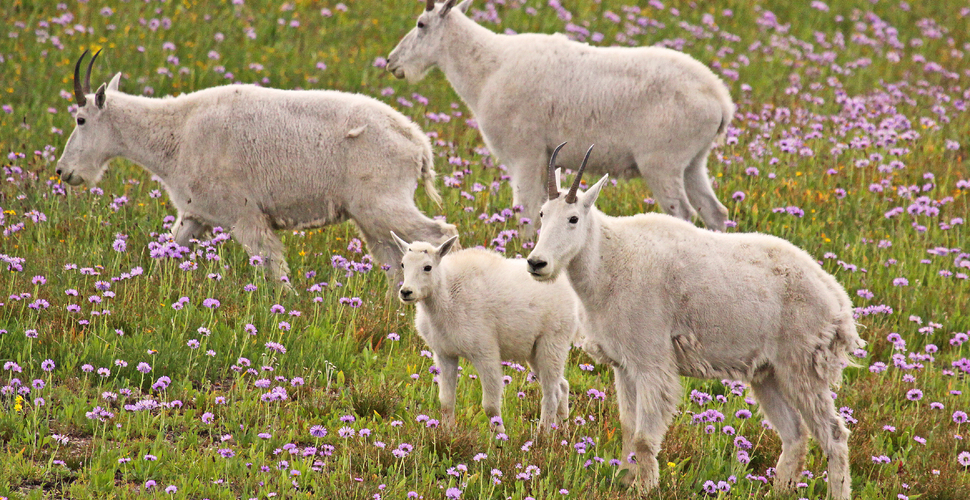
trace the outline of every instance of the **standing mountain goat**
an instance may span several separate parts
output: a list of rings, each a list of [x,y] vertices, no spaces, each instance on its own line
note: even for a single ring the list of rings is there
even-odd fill
[[[417,26],[401,40],[388,57],[387,69],[399,78],[418,81],[434,66],[439,67],[460,97],[473,112],[488,148],[509,166],[515,204],[523,206],[522,215],[534,220],[544,199],[543,176],[553,147],[563,141],[600,144],[590,169],[624,177],[642,174],[664,212],[688,221],[697,209],[708,229],[724,230],[728,210],[715,197],[707,171],[707,156],[715,140],[723,135],[735,109],[726,86],[709,68],[684,53],[658,47],[625,48],[595,47],[569,40],[566,36],[537,34],[499,35],[479,25],[464,15],[472,1],[449,0],[437,5],[431,0],[426,0],[426,11],[418,17]],[[563,153],[567,164],[578,164],[579,154]],[[526,226],[530,237],[535,226]]]
[[[139,164],[161,179],[178,214],[171,235],[182,246],[213,226],[226,226],[251,255],[261,256],[273,282],[288,272],[282,243],[273,230],[310,228],[353,219],[376,260],[393,266],[389,278],[392,290],[399,280],[396,264],[402,255],[387,235],[392,229],[407,237],[440,243],[458,233],[454,226],[425,217],[414,205],[413,193],[420,178],[429,196],[440,202],[434,187],[433,157],[429,139],[414,123],[387,105],[365,96],[334,91],[286,91],[246,85],[222,86],[162,99],[129,95],[118,91],[120,72],[91,96],[90,75],[95,56],[89,63],[83,87],[77,77],[83,54],[74,70],[74,93],[79,107],[74,115],[77,124],[55,169],[61,180],[72,185],[97,183],[113,157],[123,157]]]
[[[628,478],[648,490],[659,483],[657,452],[681,395],[679,375],[748,381],[765,415],[781,437],[783,449],[777,465],[776,488],[792,490],[802,472],[809,433],[815,436],[827,457],[829,494],[837,499],[850,498],[848,431],[834,405],[829,386],[839,384],[843,367],[848,364],[847,352],[864,344],[856,332],[850,299],[837,281],[808,254],[784,240],[769,235],[714,233],[661,213],[611,218],[593,207],[608,174],[584,193],[577,192],[585,161],[568,193],[562,198],[555,182],[549,182],[549,199],[542,207],[542,230],[527,263],[535,279],[545,282],[566,273],[589,316],[584,348],[596,361],[613,365],[622,427],[624,458],[634,452],[636,461]]]
[[[581,312],[578,299],[566,280],[559,280],[545,287],[529,278],[524,259],[506,259],[491,251],[476,249],[449,252],[458,237],[452,238],[439,246],[424,242],[408,243],[392,234],[404,256],[402,262],[404,281],[399,291],[401,302],[417,304],[416,324],[418,332],[433,351],[436,365],[440,368],[439,391],[444,426],[453,426],[455,422],[455,395],[459,356],[467,359],[475,366],[481,380],[484,410],[496,432],[505,432],[501,417],[502,394],[504,387],[501,362],[505,360],[527,362],[538,376],[542,389],[540,428],[547,433],[558,420],[567,418],[569,386],[563,375],[565,362],[572,342],[578,339],[581,326]]]

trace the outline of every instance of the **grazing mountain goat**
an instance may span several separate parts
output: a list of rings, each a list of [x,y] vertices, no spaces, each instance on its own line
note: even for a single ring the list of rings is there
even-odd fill
[[[523,207],[521,215],[534,221],[544,197],[543,177],[552,149],[562,141],[600,145],[589,169],[623,177],[642,175],[664,212],[688,221],[697,209],[708,229],[724,230],[728,210],[715,197],[707,171],[707,156],[715,140],[724,135],[735,109],[726,86],[709,68],[684,53],[660,47],[596,47],[572,41],[560,34],[497,35],[464,15],[472,2],[449,0],[437,5],[431,0],[426,0],[426,11],[418,17],[417,26],[403,38],[388,57],[387,69],[399,78],[418,81],[434,66],[439,67],[460,97],[473,112],[488,148],[509,167],[514,203]],[[579,164],[579,154],[564,153],[565,163]],[[525,226],[523,233],[532,238],[535,225]]]
[[[538,376],[542,389],[539,428],[547,433],[558,420],[567,418],[569,386],[563,375],[565,362],[572,342],[578,340],[582,314],[578,299],[566,280],[559,280],[546,287],[529,278],[524,259],[506,259],[491,251],[474,249],[449,252],[457,236],[438,246],[423,242],[408,243],[392,233],[403,254],[402,264],[404,280],[398,294],[403,303],[417,303],[416,324],[418,332],[433,351],[436,365],[440,368],[439,389],[443,424],[450,427],[455,423],[455,395],[459,356],[468,359],[478,371],[482,386],[484,410],[494,431],[505,432],[501,417],[502,394],[504,387],[501,361],[527,362]]]
[[[802,472],[809,434],[814,435],[827,457],[829,494],[838,499],[850,498],[848,431],[834,404],[829,387],[840,383],[842,368],[848,364],[847,352],[864,344],[856,332],[850,299],[838,282],[807,253],[777,237],[760,234],[728,234],[712,232],[663,214],[643,214],[630,217],[608,217],[593,206],[608,176],[604,176],[584,193],[577,192],[586,161],[564,198],[555,182],[549,182],[549,200],[541,207],[542,228],[534,249],[528,258],[529,271],[538,281],[552,280],[565,273],[589,315],[584,347],[595,360],[613,366],[623,434],[623,456],[636,455],[627,479],[648,490],[658,485],[657,453],[681,395],[679,375],[748,381],[765,415],[781,437],[783,448],[777,467],[776,488],[792,490]]]
[[[429,139],[416,124],[387,105],[366,96],[332,91],[287,91],[247,85],[222,86],[162,99],[129,95],[118,91],[120,72],[90,96],[90,73],[96,54],[89,63],[83,87],[78,79],[79,59],[74,71],[74,91],[78,106],[74,115],[77,124],[55,169],[61,180],[72,185],[97,183],[113,157],[123,157],[139,164],[161,179],[178,214],[171,235],[182,246],[213,226],[227,227],[251,256],[261,256],[273,282],[288,272],[282,243],[272,230],[311,228],[353,219],[376,260],[392,266],[389,280],[392,291],[400,278],[396,265],[402,256],[387,235],[393,229],[406,237],[439,243],[458,233],[454,226],[425,217],[414,205],[413,193],[420,178],[428,195],[440,203],[434,184],[433,158]]]

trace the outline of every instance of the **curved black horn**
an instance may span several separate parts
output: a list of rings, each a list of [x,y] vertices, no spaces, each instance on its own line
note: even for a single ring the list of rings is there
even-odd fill
[[[555,164],[556,158],[559,152],[567,143],[563,142],[556,148],[552,154],[549,162],[547,176],[548,198],[550,200],[558,198],[559,192],[555,177],[555,171],[556,167]]]
[[[425,9],[427,11],[431,11],[434,9],[435,5],[435,0],[426,0],[426,4]]]
[[[74,74],[74,92],[75,98],[79,107],[84,107],[86,104],[86,100],[85,93],[80,81],[79,70],[81,63],[88,52],[86,49],[75,65]]]
[[[588,150],[576,175],[574,182],[564,200],[568,203],[574,203],[578,200],[576,195],[582,179],[582,177],[592,150],[594,145],[591,145]]]
[[[445,3],[439,14],[441,16],[445,16],[455,5],[457,1],[458,0],[445,0]]]
[[[102,49],[99,49],[93,56],[89,62],[87,68],[83,90],[84,90],[85,94],[92,92],[90,83],[92,67],[96,59],[100,53]]]

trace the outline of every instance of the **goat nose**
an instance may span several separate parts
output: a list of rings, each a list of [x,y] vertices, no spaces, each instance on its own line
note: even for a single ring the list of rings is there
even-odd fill
[[[407,289],[402,289],[400,290],[400,294],[403,298],[407,298],[411,296],[412,292],[411,290]]]
[[[62,169],[58,168],[55,171],[55,172],[57,175],[61,175],[62,173]]]
[[[543,268],[548,264],[545,261],[536,259],[530,259],[526,262],[529,264],[530,268],[534,270],[538,270]]]

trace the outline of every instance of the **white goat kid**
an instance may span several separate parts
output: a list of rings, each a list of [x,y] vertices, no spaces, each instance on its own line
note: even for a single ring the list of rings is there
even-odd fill
[[[332,91],[288,91],[241,85],[216,87],[174,97],[148,98],[119,92],[120,72],[91,95],[90,78],[95,53],[89,64],[83,87],[77,74],[84,55],[78,60],[74,74],[77,124],[55,169],[61,180],[72,185],[97,183],[113,157],[125,157],[159,177],[179,215],[171,231],[175,241],[183,246],[213,226],[226,226],[251,256],[261,256],[272,282],[287,274],[283,245],[273,230],[311,228],[353,219],[375,259],[393,267],[388,276],[392,291],[399,281],[400,251],[387,235],[392,229],[407,237],[440,243],[457,234],[455,226],[425,217],[414,204],[413,196],[418,180],[423,180],[427,195],[440,202],[434,186],[433,156],[429,140],[417,125],[387,105],[366,96]]]
[[[542,388],[542,395],[539,426],[546,433],[561,419],[567,419],[569,386],[563,375],[564,367],[572,341],[578,340],[582,314],[577,297],[564,278],[545,287],[530,278],[523,259],[506,259],[491,251],[479,249],[451,251],[457,236],[438,246],[425,242],[408,243],[393,234],[403,254],[402,264],[404,280],[399,292],[401,301],[418,305],[415,320],[418,332],[433,351],[436,365],[440,368],[439,391],[443,424],[448,427],[455,425],[455,396],[459,356],[468,359],[478,372],[482,388],[484,409],[494,432],[506,432],[501,417],[503,383],[502,360],[527,362],[537,375]]]
[[[636,464],[623,464],[633,472],[624,478],[648,490],[656,486],[659,478],[656,456],[681,394],[680,375],[707,378],[727,378],[749,382],[763,412],[781,437],[783,448],[777,465],[776,488],[792,490],[802,472],[810,432],[828,457],[828,493],[839,500],[851,497],[847,428],[835,408],[829,387],[839,384],[849,351],[865,344],[857,335],[850,300],[840,284],[806,253],[783,239],[761,234],[725,234],[704,230],[664,214],[643,214],[630,217],[609,217],[593,206],[606,180],[607,174],[584,193],[577,192],[585,161],[570,190],[563,198],[554,182],[549,185],[549,199],[542,207],[542,230],[527,263],[535,280],[552,280],[565,273],[589,315],[584,348],[598,361],[613,365],[623,434],[623,457],[635,454]]]
[[[396,77],[418,82],[434,65],[440,68],[455,90],[473,112],[488,148],[509,167],[514,203],[523,206],[522,216],[534,220],[544,199],[543,177],[552,149],[562,141],[599,145],[589,169],[622,177],[642,175],[664,212],[689,221],[697,209],[708,229],[724,230],[728,210],[716,199],[707,171],[707,157],[716,139],[723,136],[735,110],[727,87],[709,68],[684,53],[660,47],[596,47],[572,41],[560,34],[495,34],[465,16],[472,0],[448,0],[439,4],[426,0],[425,12],[418,17],[417,26],[402,39],[389,56],[387,67]],[[565,152],[561,159],[568,164],[579,164],[580,153]],[[533,236],[535,224],[523,227],[523,235]]]

